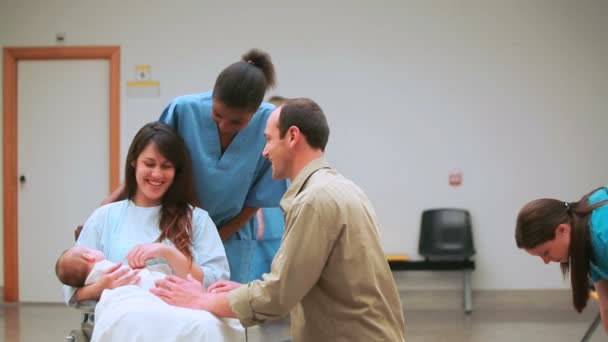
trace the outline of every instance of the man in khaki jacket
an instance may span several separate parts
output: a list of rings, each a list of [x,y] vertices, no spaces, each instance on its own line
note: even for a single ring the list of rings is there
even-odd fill
[[[330,131],[324,113],[314,101],[307,99],[292,99],[276,109],[268,120],[265,135],[267,140],[263,154],[271,161],[273,178],[287,178],[292,182],[280,203],[286,219],[285,231],[280,248],[273,260],[270,273],[264,274],[262,279],[244,285],[228,281],[220,281],[203,290],[201,283],[192,279],[186,280],[171,276],[157,282],[158,288],[150,290],[170,304],[206,310],[220,316],[238,318],[245,327],[284,317],[291,312],[291,333],[293,341],[406,341],[403,314],[398,292],[380,244],[375,213],[370,202],[361,189],[330,167],[323,155]]]

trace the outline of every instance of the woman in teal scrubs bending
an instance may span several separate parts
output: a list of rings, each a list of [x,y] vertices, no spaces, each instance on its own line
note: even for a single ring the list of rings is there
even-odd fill
[[[517,247],[525,249],[531,255],[540,257],[545,263],[554,262],[560,262],[563,274],[570,273],[573,303],[576,310],[580,312],[584,309],[589,297],[589,276],[592,280],[599,298],[600,310],[604,328],[608,333],[608,187],[601,187],[584,196],[577,202],[566,202],[555,199],[538,199],[528,203],[520,211],[517,219],[515,235]]]

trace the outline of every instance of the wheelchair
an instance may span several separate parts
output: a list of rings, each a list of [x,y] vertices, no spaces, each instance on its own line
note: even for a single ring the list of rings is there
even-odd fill
[[[82,311],[82,317],[79,328],[74,329],[73,328],[65,338],[65,342],[89,342],[92,336],[94,324],[94,318],[95,306],[97,302],[93,300],[89,300],[87,301],[83,301],[76,304],[75,308]]]
[[[95,306],[98,301],[92,300],[87,300],[76,303],[74,308],[82,311],[82,317],[79,328],[74,329],[73,328],[65,338],[65,342],[89,342],[92,336],[94,323],[94,318]],[[83,226],[81,225],[75,229],[74,233],[75,241],[77,241]]]

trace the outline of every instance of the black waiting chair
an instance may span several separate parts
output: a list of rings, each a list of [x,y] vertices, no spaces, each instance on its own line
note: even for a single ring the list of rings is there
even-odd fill
[[[470,215],[465,209],[432,209],[423,211],[421,225],[418,252],[425,260],[410,260],[409,256],[404,254],[387,254],[387,261],[392,271],[463,271],[463,301],[464,311],[468,314],[472,312],[472,291],[471,278],[472,272],[475,268],[475,261],[470,258],[475,254]]]
[[[470,258],[476,253],[473,244],[473,234],[469,212],[463,209],[430,209],[422,212],[422,221],[420,225],[420,238],[418,242],[418,252],[425,260],[411,260],[407,254],[388,254],[386,258],[389,266],[393,271],[463,271],[463,304],[465,313],[470,314],[473,310],[473,289],[471,285],[471,276],[475,266],[475,261]]]
[[[474,261],[469,259],[475,254],[473,242],[472,226],[469,211],[462,209],[442,208],[440,209],[431,209],[423,211],[422,215],[418,251],[419,255],[423,256],[431,269],[440,270],[454,269],[463,271],[463,305],[466,313],[472,312],[472,272],[475,266]]]
[[[471,257],[476,253],[473,245],[472,228],[469,212],[463,209],[430,209],[423,212],[422,217],[418,253],[425,258],[429,260],[465,260]]]

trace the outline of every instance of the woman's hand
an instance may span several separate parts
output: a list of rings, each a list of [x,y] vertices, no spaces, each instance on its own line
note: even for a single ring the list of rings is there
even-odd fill
[[[172,247],[168,245],[160,243],[149,243],[145,244],[138,244],[133,247],[127,256],[127,260],[130,267],[134,269],[142,268],[146,266],[145,262],[150,259],[164,257],[167,249]]]
[[[146,261],[155,258],[164,258],[167,262],[175,275],[184,278],[189,274],[202,282],[204,274],[201,267],[192,260],[188,260],[186,256],[175,247],[164,243],[148,243],[135,245],[127,255],[127,260],[130,267],[137,269],[146,267]]]
[[[126,267],[122,267],[122,263],[117,263],[105,272],[101,279],[94,283],[99,289],[99,296],[104,289],[112,289],[120,286],[136,284],[141,279],[138,275],[138,271],[135,271]]]
[[[237,288],[243,285],[243,284],[231,281],[225,280],[219,280],[213,284],[208,287],[207,291],[213,293],[228,292]]]
[[[93,283],[77,289],[70,301],[94,300],[98,300],[105,289],[112,289],[120,286],[136,284],[140,281],[140,277],[138,276],[138,272],[123,266],[122,263],[118,263],[110,268],[102,275],[100,279]]]

